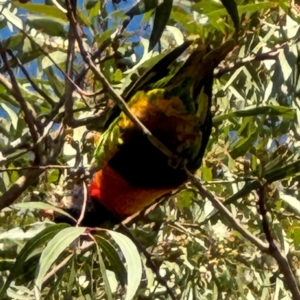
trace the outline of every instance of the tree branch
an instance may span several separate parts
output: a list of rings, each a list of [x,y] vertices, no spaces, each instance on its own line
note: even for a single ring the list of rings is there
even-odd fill
[[[25,67],[24,67],[22,63],[19,59],[20,58],[16,57],[10,49],[7,49],[6,51],[16,62],[18,66],[22,71],[28,81],[37,93],[38,93],[52,106],[54,106],[55,102],[53,101],[51,97],[50,97],[41,89],[38,86],[31,78]]]
[[[130,238],[134,243],[139,251],[144,254],[145,257],[148,265],[153,272],[156,276],[158,283],[165,287],[167,292],[171,298],[172,300],[176,300],[177,299],[175,295],[168,285],[165,279],[160,275],[159,270],[152,260],[151,255],[140,243],[132,234],[127,227],[122,224],[120,224],[119,228],[120,228],[122,232]]]
[[[18,83],[15,76],[8,63],[5,50],[2,45],[1,43],[0,45],[0,54],[4,65],[6,70],[9,75],[11,82],[12,86],[12,90],[10,90],[10,91],[16,100],[19,104],[21,108],[24,113],[24,119],[28,126],[33,140],[35,142],[37,141],[39,136],[38,133],[41,128],[38,123],[36,119],[36,113],[33,109],[28,106],[20,91]]]
[[[154,136],[152,134],[135,115],[132,114],[124,99],[115,91],[99,68],[97,68],[92,59],[90,54],[86,51],[83,45],[81,38],[79,34],[79,25],[76,19],[76,15],[71,11],[72,5],[69,0],[66,1],[68,7],[70,26],[73,28],[78,45],[82,56],[85,62],[87,63],[94,74],[101,82],[103,86],[110,94],[120,108],[129,119],[147,136],[151,143],[155,146],[169,158],[175,165],[179,165],[180,160],[178,156],[173,154],[168,148],[164,145]]]
[[[202,185],[198,179],[193,175],[185,168],[185,170],[187,173],[191,182],[198,190],[200,195],[204,198],[206,198],[210,200],[215,208],[217,208],[223,216],[225,216],[235,230],[237,230],[243,237],[251,242],[256,246],[262,251],[267,252],[268,250],[268,244],[262,241],[252,234],[241,225],[239,223],[233,216],[229,210],[208,190],[204,187]]]
[[[31,169],[33,170],[28,170],[10,187],[8,191],[3,194],[0,198],[0,212],[3,208],[7,207],[13,203],[16,199],[22,195],[22,194],[28,187],[37,182],[38,178],[44,171],[43,169]]]
[[[258,199],[259,212],[262,217],[262,227],[269,245],[268,252],[276,261],[285,279],[285,282],[292,294],[294,300],[300,300],[300,293],[297,285],[296,280],[293,274],[286,256],[283,252],[279,250],[274,241],[269,225],[267,217],[267,211],[265,207],[265,185],[262,184],[258,190],[259,201]]]
[[[12,171],[18,172],[26,170],[42,170],[59,169],[70,169],[73,167],[61,165],[46,165],[44,166],[27,166],[23,167],[5,168],[0,168],[0,173],[7,172],[14,172]]]
[[[276,50],[272,50],[268,52],[249,56],[234,62],[230,63],[228,66],[216,68],[214,72],[214,78],[218,78],[222,77],[226,73],[235,71],[241,67],[249,63],[253,62],[257,62],[267,60],[277,60],[279,55],[282,50],[283,52],[282,48],[288,44],[286,43],[281,44]]]
[[[75,38],[75,34],[73,29],[71,25],[69,28],[68,37],[68,45],[67,56],[66,67],[65,88],[64,98],[65,100],[65,120],[67,125],[71,126],[71,125],[73,121],[73,101],[72,94],[74,90],[74,87],[68,79],[72,78],[73,64],[75,58],[74,54],[75,44],[76,39]],[[70,13],[72,13],[68,8],[67,10],[67,18]],[[75,7],[77,6],[76,2],[75,4],[74,3]]]
[[[21,177],[0,197],[0,212],[4,208],[12,204],[28,187],[37,182],[39,177],[48,167],[43,168],[42,166],[38,166],[37,168],[33,168],[27,169]],[[64,132],[61,128],[58,131],[58,133],[55,139],[58,143],[53,143],[53,145],[50,145],[50,150],[48,154],[46,163],[53,161],[57,156],[61,150],[61,147],[63,142]],[[43,135],[37,140],[36,145],[40,145],[44,140],[46,138],[50,138],[48,134],[53,124],[50,122],[44,129]]]

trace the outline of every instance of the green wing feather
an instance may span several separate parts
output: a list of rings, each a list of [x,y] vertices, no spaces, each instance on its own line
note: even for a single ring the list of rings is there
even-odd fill
[[[147,70],[135,81],[131,82],[128,87],[125,88],[122,94],[123,99],[127,102],[131,101],[130,100],[138,91],[143,90],[148,86],[157,82],[162,78],[165,78],[171,75],[173,70],[173,65],[176,60],[192,43],[192,41],[185,41],[183,44],[177,47],[168,53],[161,54],[152,58],[144,63],[140,68],[141,69],[149,65],[149,61],[153,61],[153,66],[146,68]],[[116,118],[120,115],[121,111],[119,107],[116,105],[113,107],[106,107],[97,120],[97,122],[88,125],[86,129],[102,132],[106,130],[113,121]]]
[[[176,48],[151,68],[138,80],[124,92],[125,99],[130,107],[136,102],[136,95],[138,91],[144,91],[144,95],[154,97],[156,92],[162,93],[165,100],[179,98],[184,105],[179,113],[183,116],[193,116],[193,124],[197,124],[194,129],[198,134],[192,143],[190,140],[182,141],[182,147],[176,147],[176,153],[182,156],[188,158],[188,166],[191,171],[195,171],[200,166],[205,149],[211,130],[211,117],[210,113],[213,76],[213,71],[218,65],[234,47],[234,41],[229,40],[217,49],[211,50],[200,44],[174,74],[171,73],[172,67],[172,63],[191,43],[187,42],[183,45]],[[98,169],[101,169],[118,150],[123,141],[123,132],[125,131],[120,129],[120,120],[127,117],[122,113],[120,116],[120,110],[116,108],[110,111],[110,116],[107,118],[108,128],[101,137],[95,152],[95,160]]]

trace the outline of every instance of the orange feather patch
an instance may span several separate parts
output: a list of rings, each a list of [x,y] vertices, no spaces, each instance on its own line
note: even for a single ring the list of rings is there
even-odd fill
[[[167,193],[172,191],[179,187],[154,189],[150,188],[147,189],[135,187],[124,180],[114,169],[109,166],[107,166],[95,174],[94,179],[90,186],[89,196],[97,199],[102,205],[115,214],[115,216],[122,220],[131,215],[143,209],[147,206],[155,202],[155,200]]]

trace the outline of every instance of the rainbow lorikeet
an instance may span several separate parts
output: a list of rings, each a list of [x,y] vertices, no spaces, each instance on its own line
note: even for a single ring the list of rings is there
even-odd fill
[[[172,152],[185,160],[187,169],[194,174],[200,166],[211,131],[212,121],[210,110],[211,104],[213,77],[213,71],[233,48],[234,43],[231,39],[218,48],[213,50],[202,44],[191,45],[191,42],[186,42],[165,56],[159,61],[134,83],[124,91],[123,96],[132,112],[151,132],[158,139]],[[187,181],[187,174],[181,167],[175,168],[170,162],[169,158],[150,142],[148,137],[116,106],[105,111],[104,131],[96,148],[94,156],[94,162],[98,169],[89,188],[89,196],[94,206],[93,210],[86,213],[81,225],[88,226],[97,226],[107,221],[119,222],[149,205],[162,196],[177,189]],[[195,47],[185,62],[174,66],[177,57],[190,47]]]

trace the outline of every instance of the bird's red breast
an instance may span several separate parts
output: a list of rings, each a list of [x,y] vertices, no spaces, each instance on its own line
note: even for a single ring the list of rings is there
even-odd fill
[[[134,186],[129,183],[122,177],[111,167],[108,164],[107,166],[95,174],[93,181],[90,186],[89,196],[98,200],[102,205],[114,214],[117,218],[121,220],[141,210],[152,203],[157,199],[167,193],[179,187],[157,188],[141,188]]]

